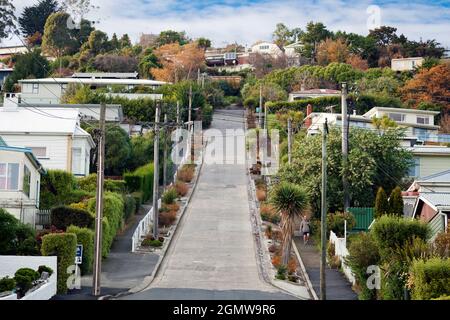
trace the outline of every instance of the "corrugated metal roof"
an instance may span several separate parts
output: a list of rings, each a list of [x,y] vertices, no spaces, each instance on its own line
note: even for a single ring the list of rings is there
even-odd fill
[[[57,85],[72,83],[78,84],[97,85],[146,85],[150,86],[157,85],[163,85],[167,83],[165,82],[153,80],[139,79],[108,79],[86,78],[43,78],[41,79],[29,79],[19,80],[19,83],[38,83],[59,84]]]
[[[438,208],[441,207],[449,207],[450,209],[450,192],[448,193],[443,193],[445,192],[440,193],[436,192],[421,192],[419,197],[427,201],[433,205]]]
[[[127,73],[110,73],[104,72],[90,73],[80,73],[76,72],[70,77],[75,78],[106,78],[123,79],[127,79],[132,78],[136,79],[138,77],[138,73],[137,72]]]
[[[415,154],[422,154],[426,155],[427,154],[437,154],[450,155],[450,149],[449,147],[435,146],[415,146],[411,148],[409,150]]]
[[[58,108],[36,108],[28,107],[26,108],[20,107],[13,109],[0,108],[0,132],[4,134],[11,133],[43,133],[66,134],[73,134],[77,126],[79,111],[78,109]]]

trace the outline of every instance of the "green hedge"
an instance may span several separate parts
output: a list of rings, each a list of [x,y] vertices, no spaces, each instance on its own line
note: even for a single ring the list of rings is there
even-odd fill
[[[103,226],[102,253],[103,257],[107,257],[114,238],[122,226],[124,215],[124,201],[122,196],[115,193],[107,192],[104,197],[103,216],[105,220],[103,222]],[[96,200],[97,199],[93,198],[88,201],[88,209],[91,213],[95,212]]]
[[[82,228],[72,225],[67,228],[67,232],[75,234],[77,237],[77,244],[83,245],[83,251],[81,268],[81,272],[83,275],[91,272],[92,271],[94,252],[94,231],[87,228]]]
[[[309,103],[313,106],[313,112],[329,112],[325,108],[329,106],[335,105],[334,112],[340,112],[341,102],[341,96],[336,96],[334,97],[323,97],[297,100],[292,102],[283,101],[267,102],[266,105],[272,114],[273,113],[283,110],[292,110],[301,111],[306,114],[306,108]],[[374,107],[383,107],[400,108],[404,107],[400,99],[392,97],[388,97],[373,95],[361,95],[357,98],[351,94],[349,96],[349,105],[354,105],[359,115],[365,113]]]
[[[450,258],[445,259],[437,258],[433,258],[427,261],[419,260],[414,261],[411,267],[410,276],[413,283],[411,293],[412,299],[417,300],[424,300],[435,299],[444,296],[450,296]]]
[[[59,233],[57,234],[49,234],[45,235],[42,239],[41,253],[45,256],[57,256],[57,264],[58,268],[57,275],[57,290],[59,294],[65,294],[67,291],[67,280],[69,276],[67,272],[68,267],[74,264],[76,251],[77,239],[76,235],[71,233]]]
[[[153,192],[153,183],[154,167],[152,163],[145,165],[138,168],[133,172],[124,174],[124,178],[126,186],[129,192],[134,192],[139,191],[143,193],[143,202],[147,201],[152,198]]]
[[[59,206],[51,209],[51,224],[57,228],[57,229],[64,230],[71,225],[82,227],[93,228],[94,224],[94,216],[89,212],[85,210],[79,209],[74,208],[66,206]]]
[[[137,192],[134,192],[130,195],[134,198],[135,202],[135,207],[136,211],[134,212],[137,214],[140,208],[143,203],[143,193],[139,191],[135,191]]]
[[[87,192],[94,193],[96,192],[97,180],[97,175],[98,174],[94,173],[86,177],[85,177],[78,179],[78,185],[80,189],[85,191]],[[105,190],[108,191],[121,193],[125,193],[126,189],[126,184],[124,180],[116,180],[106,179],[104,183]]]
[[[49,209],[52,207],[57,205],[68,204],[67,200],[70,196],[73,191],[76,187],[76,179],[71,173],[61,170],[48,170],[46,174],[41,176],[40,205],[41,209]],[[72,202],[78,202],[77,200]]]
[[[126,223],[136,212],[136,201],[134,197],[130,195],[126,195],[125,197],[124,195],[124,219]]]

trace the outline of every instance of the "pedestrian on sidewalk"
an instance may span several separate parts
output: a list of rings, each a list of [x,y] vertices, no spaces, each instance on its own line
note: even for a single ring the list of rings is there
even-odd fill
[[[303,214],[302,219],[300,226],[300,231],[303,235],[304,245],[306,245],[309,239],[310,235],[310,223],[309,219],[305,214],[304,216]]]

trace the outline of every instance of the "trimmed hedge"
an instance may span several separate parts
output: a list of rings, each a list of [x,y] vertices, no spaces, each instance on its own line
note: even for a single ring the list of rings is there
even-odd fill
[[[43,256],[57,256],[57,292],[60,294],[65,294],[67,291],[67,279],[69,278],[69,274],[67,272],[68,267],[74,264],[76,251],[77,239],[76,235],[72,233],[59,233],[57,234],[48,234],[43,237],[42,240],[41,252]]]
[[[135,213],[136,211],[136,201],[134,197],[130,195],[126,195],[125,197],[124,195],[124,219],[126,223]]]
[[[445,259],[437,258],[433,258],[426,261],[422,260],[417,260],[412,263],[410,274],[410,281],[412,284],[411,292],[413,300],[426,300],[439,298],[443,296],[450,296],[450,258]]]
[[[41,180],[40,199],[40,209],[49,209],[52,207],[57,205],[68,204],[67,200],[70,195],[76,187],[76,180],[74,176],[70,173],[62,170],[48,170],[46,174],[42,176]],[[74,202],[79,202],[77,201],[71,201]]]
[[[135,191],[137,192],[134,192],[130,195],[134,198],[135,202],[135,207],[136,211],[134,212],[137,214],[140,208],[143,203],[143,193],[139,191]]]
[[[92,193],[96,191],[97,179],[97,175],[98,174],[94,173],[86,177],[85,177],[78,179],[78,186],[83,190]],[[105,190],[113,192],[124,193],[125,193],[126,189],[126,184],[124,180],[117,180],[105,179],[104,184]]]
[[[284,110],[292,110],[301,111],[306,114],[306,108],[309,103],[313,106],[313,112],[327,112],[325,108],[332,105],[335,106],[334,112],[340,113],[341,99],[340,95],[333,97],[323,97],[297,100],[292,102],[283,101],[267,102],[266,105],[272,114],[273,113]],[[355,106],[358,113],[362,114],[374,107],[381,107],[402,108],[403,106],[400,99],[392,97],[386,97],[375,95],[360,95],[357,99],[354,95],[350,94],[348,98],[349,104]]]
[[[67,232],[75,234],[77,237],[77,244],[82,244],[83,246],[82,262],[81,267],[81,272],[83,275],[91,272],[92,270],[94,254],[94,231],[87,228],[82,228],[72,225],[67,228]]]
[[[65,230],[68,226],[73,225],[80,227],[84,227],[91,228],[94,226],[94,216],[86,210],[79,209],[67,206],[59,206],[51,209],[51,221],[52,225],[58,229]]]
[[[14,279],[18,288],[18,292],[20,297],[23,297],[29,289],[31,289],[35,280],[39,279],[40,275],[38,272],[30,268],[20,268],[15,272]]]
[[[124,174],[124,178],[126,186],[129,192],[134,192],[139,191],[143,193],[143,202],[147,201],[152,197],[153,193],[153,185],[154,167],[152,163],[145,165],[138,168],[135,171]]]

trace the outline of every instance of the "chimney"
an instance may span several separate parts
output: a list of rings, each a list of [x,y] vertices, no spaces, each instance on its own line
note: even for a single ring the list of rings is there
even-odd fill
[[[19,97],[19,95],[15,93],[6,93],[4,94],[3,111],[18,111],[18,107],[20,102]]]
[[[306,115],[307,117],[310,116],[313,111],[313,108],[311,104],[308,104],[307,107],[307,113]],[[305,120],[305,124],[308,129],[312,124],[312,120],[313,119],[309,118]]]

